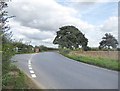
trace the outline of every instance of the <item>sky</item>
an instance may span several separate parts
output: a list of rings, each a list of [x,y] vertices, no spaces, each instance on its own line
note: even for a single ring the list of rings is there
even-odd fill
[[[12,19],[11,18],[9,23],[11,27],[11,31],[13,32],[13,36],[12,39],[18,40],[23,39],[24,44],[25,43],[31,41],[32,46],[39,45],[44,45],[50,47],[56,47],[59,45],[55,45],[54,46],[53,41],[56,35],[56,31],[58,31],[60,27],[68,25],[72,25],[79,29],[84,35],[85,33],[85,37],[88,38],[88,46],[93,47],[98,47],[101,40],[105,33],[111,33],[117,40],[118,38],[118,0],[11,0],[13,1],[8,3],[9,7],[8,8],[9,15],[13,15],[17,17]]]

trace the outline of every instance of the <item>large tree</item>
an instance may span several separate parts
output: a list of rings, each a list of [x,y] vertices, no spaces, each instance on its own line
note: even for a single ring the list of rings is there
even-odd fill
[[[87,37],[86,39],[84,34],[82,34],[82,32],[80,30],[73,26],[64,26],[60,28],[59,29],[61,30],[57,31],[57,35],[54,40],[53,42],[54,44],[58,44],[60,47],[65,48],[74,49],[75,48],[79,48],[79,46],[82,46],[83,49],[86,49],[87,47],[88,41]]]
[[[100,44],[99,48],[101,49],[102,48],[106,48],[110,49],[110,47],[115,48],[113,49],[117,48],[118,42],[116,38],[114,36],[113,38],[113,34],[112,36],[109,32],[109,35],[107,32],[104,37],[103,37],[101,42],[98,44]]]

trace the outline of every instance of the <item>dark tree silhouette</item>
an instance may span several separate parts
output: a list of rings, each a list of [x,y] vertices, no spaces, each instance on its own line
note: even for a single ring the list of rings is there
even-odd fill
[[[117,38],[116,40],[114,36],[113,38],[113,34],[112,36],[109,32],[109,35],[107,32],[104,37],[103,37],[101,42],[98,44],[100,44],[99,48],[101,49],[102,48],[106,48],[110,49],[110,47],[115,48],[113,49],[117,48],[118,43]]]
[[[85,38],[85,35],[75,27],[73,26],[66,26],[59,28],[61,30],[57,31],[57,35],[54,40],[53,43],[55,44],[59,44],[60,47],[65,48],[63,47],[71,49],[78,48],[80,47],[78,46],[82,46],[83,49],[86,49],[87,47],[88,40],[89,39]]]

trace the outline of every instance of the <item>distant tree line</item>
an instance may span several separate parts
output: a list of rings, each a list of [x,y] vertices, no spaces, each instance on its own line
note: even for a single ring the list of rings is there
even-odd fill
[[[54,48],[43,46],[45,45],[41,45],[39,46],[35,46],[35,48],[39,48],[40,53],[41,52],[46,51],[57,51],[58,49],[59,48]]]
[[[33,53],[34,51],[34,47],[32,45],[24,43],[20,40],[18,41],[14,41],[13,44],[15,52],[19,54],[24,53]]]
[[[94,48],[88,47],[88,39],[84,36],[86,35],[82,33],[79,29],[74,26],[64,26],[60,28],[59,27],[59,31],[57,31],[57,35],[54,40],[53,43],[54,44],[58,44],[59,46],[59,48],[66,49],[66,48],[69,49],[73,49],[71,50],[81,48],[86,51],[89,50],[116,50],[118,45],[118,42],[116,38],[112,35],[109,33],[110,34],[106,33],[105,35],[102,39],[102,41],[98,44],[100,44],[98,48]]]
[[[36,52],[36,49],[38,49],[37,53],[38,52],[49,51],[55,51],[59,49],[57,48],[52,48],[44,46],[45,45],[35,46],[35,47],[29,44],[25,43],[22,42],[22,39],[18,40],[20,41],[12,41],[13,49],[15,52],[15,53],[20,54],[28,53],[32,53]]]

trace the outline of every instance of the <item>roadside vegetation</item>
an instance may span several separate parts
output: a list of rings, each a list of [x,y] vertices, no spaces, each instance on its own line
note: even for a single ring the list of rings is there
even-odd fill
[[[8,89],[14,90],[15,89],[19,89],[24,91],[26,89],[39,89],[39,87],[34,83],[33,82],[30,78],[21,71],[13,64],[12,65],[11,63],[9,72],[4,75],[3,74],[3,78],[2,82],[3,80],[2,87],[3,91],[6,91]]]
[[[24,73],[21,72],[16,66],[11,64],[10,67],[9,72],[4,75],[3,74],[3,78],[2,82],[3,80],[2,89],[24,89],[28,88],[27,83],[25,81],[25,77]]]
[[[32,46],[31,45],[23,44],[23,43],[19,41],[19,42],[14,41],[11,39],[12,35],[12,32],[10,30],[10,26],[8,26],[8,23],[9,19],[15,17],[13,16],[9,16],[8,13],[5,8],[9,7],[8,6],[8,4],[4,1],[0,1],[0,67],[3,67],[1,68],[0,69],[0,75],[1,79],[0,80],[2,83],[2,90],[6,90],[5,91],[8,89],[12,89],[10,91],[14,90],[15,89],[31,89],[36,86],[31,79],[27,76],[21,71],[13,64],[11,62],[11,58],[17,53],[30,53],[31,51]],[[20,48],[20,51],[15,49],[17,48],[16,47],[22,48],[22,51]],[[27,50],[24,49],[28,48],[27,49]],[[2,66],[1,64],[2,62]]]
[[[16,54],[21,54],[30,53],[34,53],[34,48],[31,44],[30,46],[30,42],[23,43],[22,41],[23,39],[18,40],[20,41],[16,41],[14,40],[13,42],[14,50]]]
[[[65,50],[60,50],[60,53],[65,56],[71,59],[76,60],[76,61],[85,63],[97,66],[105,68],[112,70],[120,71],[120,66],[119,68],[120,64],[120,60],[118,60],[107,58],[98,57],[92,56],[94,57],[83,55],[85,56],[81,55],[76,55],[70,52],[75,52],[73,50],[65,49],[67,50],[63,49]]]
[[[43,46],[45,45],[41,45],[39,46],[35,46],[35,48],[38,48],[40,52],[44,52],[51,51],[58,51],[58,48],[54,48]]]
[[[63,55],[69,58],[73,59],[77,61],[82,62],[89,64],[95,65],[101,67],[113,70],[118,70],[116,71],[120,70],[119,64],[120,66],[120,60],[118,58],[114,59],[107,58],[96,56],[79,55],[71,54],[71,52],[76,51],[104,51],[104,52],[106,51],[110,52],[108,51],[119,51],[119,49],[118,47],[117,49],[118,43],[118,42],[115,38],[114,36],[109,33],[106,33],[104,37],[102,37],[102,40],[98,43],[100,44],[99,47],[93,48],[92,48],[86,45],[88,45],[88,40],[82,32],[75,27],[73,26],[64,26],[60,28],[59,27],[59,31],[57,31],[57,35],[54,40],[53,42],[54,44],[58,44],[59,46],[59,52]],[[119,52],[118,52],[117,57],[119,54]],[[82,54],[82,53],[83,52],[79,53]]]

